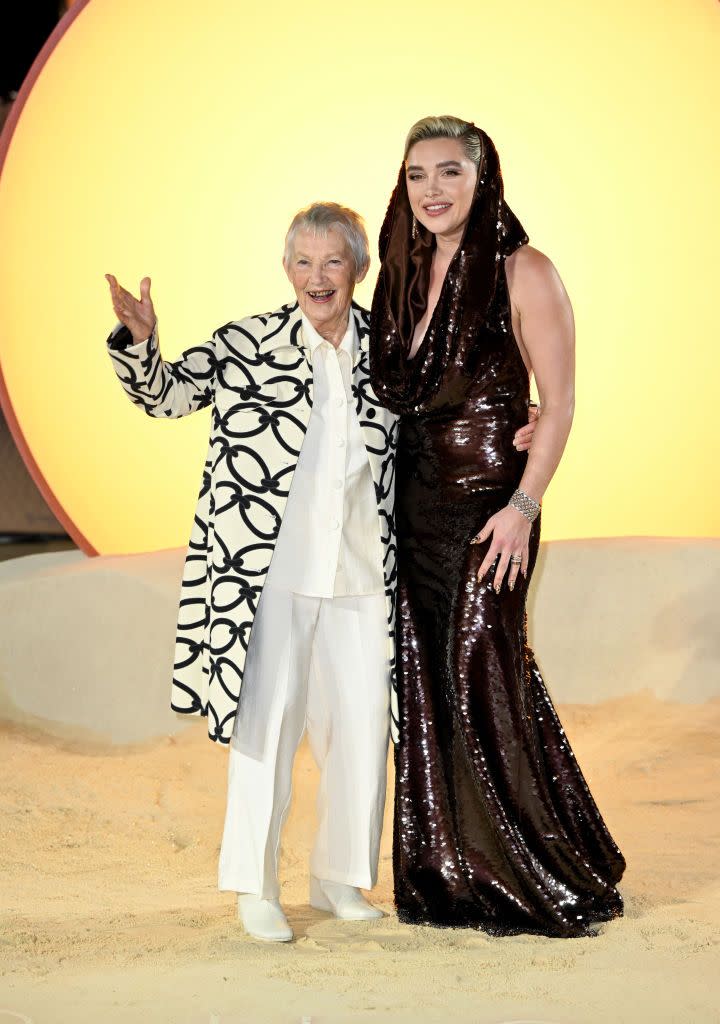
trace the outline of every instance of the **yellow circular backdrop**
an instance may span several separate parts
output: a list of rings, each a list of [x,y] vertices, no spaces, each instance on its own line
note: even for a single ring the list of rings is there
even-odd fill
[[[300,4],[92,0],[75,4],[33,70],[3,135],[0,180],[0,351],[6,413],[47,496],[86,551],[126,552],[185,544],[200,483],[208,428],[208,411],[180,421],[151,421],[127,400],[113,374],[104,343],[114,321],[103,273],[110,270],[135,291],[142,275],[152,276],[164,356],[171,359],[230,319],[273,308],[292,297],[280,263],[284,231],[295,209],[321,197],[341,201],[363,212],[374,239],[399,167],[405,130],[421,115],[450,112],[476,121],[494,137],[503,165],[507,198],[537,246],[553,258],[573,300],[578,328],[578,407],[568,451],[546,500],[545,539],[634,534],[698,536],[718,533],[718,499],[711,486],[717,457],[713,399],[719,374],[715,318],[718,134],[713,127],[720,101],[716,68],[720,14],[713,0],[612,0],[599,6],[560,0],[450,4],[371,1],[314,8]],[[372,271],[356,297],[368,304],[375,276]]]

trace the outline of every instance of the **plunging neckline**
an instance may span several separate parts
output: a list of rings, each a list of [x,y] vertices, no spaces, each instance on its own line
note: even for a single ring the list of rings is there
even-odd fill
[[[413,354],[410,354],[412,350],[412,342],[411,347],[406,358],[407,363],[413,363],[418,356],[419,352],[423,345],[428,332],[428,329],[430,325],[429,321],[428,326],[424,332],[419,344],[417,348]],[[430,319],[432,321],[432,315]],[[433,313],[434,316],[434,310]]]
[[[409,350],[404,355],[406,365],[415,364],[425,344],[436,316],[439,307],[441,303],[447,283],[449,272],[461,249],[467,227],[466,223],[462,238],[448,264],[445,273],[438,297],[429,319],[421,340],[414,354],[410,355],[415,338],[411,338],[411,344]]]

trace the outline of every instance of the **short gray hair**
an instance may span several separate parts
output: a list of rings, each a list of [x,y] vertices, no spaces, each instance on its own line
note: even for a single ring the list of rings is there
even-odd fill
[[[333,202],[316,202],[302,209],[295,214],[286,235],[283,262],[287,269],[292,257],[296,235],[299,231],[306,230],[320,237],[326,237],[330,229],[336,229],[343,235],[353,258],[357,277],[365,272],[370,265],[369,242],[362,217],[353,210]]]
[[[451,115],[425,117],[414,124],[407,135],[404,153],[405,160],[411,148],[418,142],[439,138],[445,138],[458,139],[462,144],[466,155],[478,168],[483,154],[483,146],[481,136],[474,124]]]

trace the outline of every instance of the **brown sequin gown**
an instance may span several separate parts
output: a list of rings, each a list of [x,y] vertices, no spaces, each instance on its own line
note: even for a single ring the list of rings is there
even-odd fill
[[[484,152],[472,214],[424,339],[413,361],[407,357],[415,325],[424,313],[433,241],[430,234],[412,224],[402,168],[381,235],[382,267],[373,303],[371,353],[372,382],[380,400],[400,414],[396,487],[398,542],[398,682],[400,743],[395,747],[396,783],[394,834],[395,900],[401,921],[478,928],[497,934],[528,932],[565,937],[593,934],[593,924],[622,914],[622,898],[615,887],[626,864],[606,827],[575,758],[526,639],[525,596],[538,551],[540,519],[532,525],[528,579],[494,593],[491,571],[481,585],[475,576],[488,547],[470,542],[491,515],[506,505],[521,478],[527,457],[512,446],[514,431],[527,422],[529,379],[513,335],[504,263],[507,256],[528,239],[503,199],[500,170],[493,144],[483,132]]]

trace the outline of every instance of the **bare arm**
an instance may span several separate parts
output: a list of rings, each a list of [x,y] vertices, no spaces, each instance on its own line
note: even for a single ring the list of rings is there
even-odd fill
[[[535,374],[543,414],[538,419],[527,462],[519,487],[533,499],[540,501],[558,466],[568,438],[574,412],[574,320],[570,302],[561,280],[550,260],[537,250],[525,247],[517,252],[512,271],[511,298],[520,319],[519,343],[525,360]],[[519,570],[526,574],[529,557],[530,522],[520,511],[509,505],[490,518],[475,540],[483,544],[492,534],[492,540],[477,575],[480,580],[500,555],[493,583],[498,592],[509,565],[508,584],[512,590]],[[516,564],[510,564],[511,555],[519,559]]]
[[[513,284],[514,300],[520,316],[521,341],[535,376],[542,409],[531,445],[526,468],[519,485],[522,490],[537,501],[541,500],[559,464],[570,432],[574,411],[575,333],[572,307],[562,282],[552,262],[536,250],[530,250],[515,268]]]

